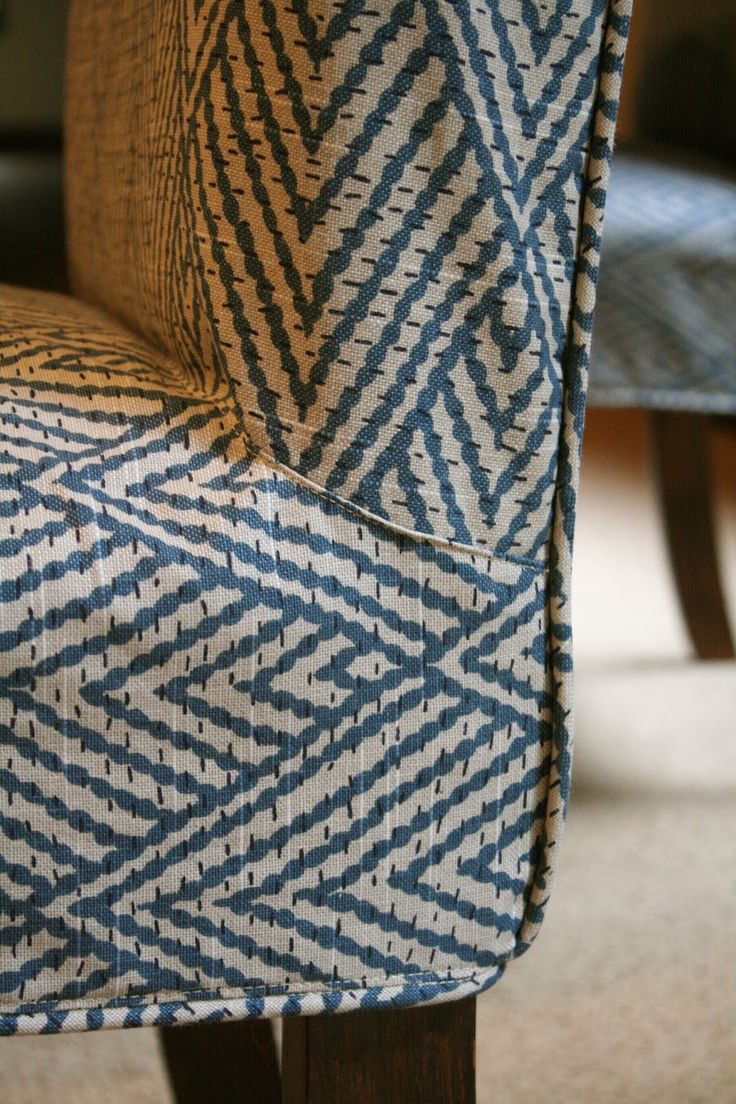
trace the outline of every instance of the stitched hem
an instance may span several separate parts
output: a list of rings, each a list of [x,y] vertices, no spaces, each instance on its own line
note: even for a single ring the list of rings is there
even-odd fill
[[[519,930],[513,958],[525,953],[540,929],[556,869],[560,842],[564,828],[570,779],[573,738],[572,710],[573,706],[570,613],[570,589],[574,519],[577,494],[592,329],[600,256],[600,237],[612,153],[632,0],[608,0],[602,35],[597,85],[591,119],[589,150],[582,180],[582,203],[571,297],[572,308],[563,368],[562,412],[558,442],[558,464],[550,530],[547,606],[547,642],[550,666],[552,717],[552,753],[540,855]]]
[[[78,1003],[69,1008],[28,1006],[30,1010],[13,1013],[0,1013],[0,1036],[23,1034],[49,1034],[145,1026],[169,1026],[230,1019],[263,1019],[287,1016],[329,1014],[383,1008],[397,1008],[450,1001],[477,996],[497,982],[504,971],[504,965],[500,964],[487,970],[459,976],[404,975],[402,981],[390,985],[345,987],[266,996],[245,992],[233,997],[201,997],[186,999],[112,1003],[105,1006]]]

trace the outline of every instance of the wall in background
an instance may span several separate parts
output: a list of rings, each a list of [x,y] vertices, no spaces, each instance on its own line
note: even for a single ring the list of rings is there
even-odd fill
[[[0,0],[0,136],[54,135],[60,131],[65,30],[68,5],[66,0]]]
[[[660,142],[675,149],[717,158],[725,167],[736,168],[736,2],[730,0],[661,0],[634,0],[634,12],[620,116],[619,141],[643,140]]]

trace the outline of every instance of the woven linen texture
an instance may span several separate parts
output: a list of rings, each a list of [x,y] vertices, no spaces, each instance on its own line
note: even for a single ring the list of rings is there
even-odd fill
[[[300,4],[84,0],[73,8],[70,31],[67,168],[70,253],[77,300],[7,289],[0,296],[0,553],[4,561],[0,641],[2,1031],[50,1031],[416,1003],[479,992],[534,938],[545,905],[569,782],[570,548],[602,213],[628,19],[626,0],[574,0],[553,6],[517,0],[474,6],[442,0]]]

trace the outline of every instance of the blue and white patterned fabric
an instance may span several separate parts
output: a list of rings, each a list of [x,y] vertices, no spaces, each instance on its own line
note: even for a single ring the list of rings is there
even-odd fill
[[[617,153],[611,178],[595,333],[591,363],[590,402],[601,405],[636,406],[719,414],[736,414],[736,181],[660,161]]]
[[[481,992],[534,938],[544,912],[567,799],[570,762],[570,554],[603,206],[629,14],[629,0],[498,1],[473,6],[449,0],[230,3],[223,0],[80,0],[72,10],[68,74],[67,203],[74,299],[6,288],[0,296],[0,740],[0,1001],[0,1032],[15,1033],[334,1011],[442,1000]]]

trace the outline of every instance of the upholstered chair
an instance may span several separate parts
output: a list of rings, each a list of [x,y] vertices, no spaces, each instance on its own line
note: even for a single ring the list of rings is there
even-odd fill
[[[568,792],[571,755],[570,556],[601,229],[630,0],[457,1],[77,0],[69,17],[66,86],[66,215],[72,297],[5,286],[0,295],[0,738],[1,1032],[42,1032],[161,1025],[179,1099],[278,1099],[267,1019],[284,1016],[284,1100],[471,1101],[474,1001],[535,938],[548,900]],[[248,1044],[262,1056],[263,1080],[243,1073]]]
[[[648,413],[652,451],[673,573],[694,650],[704,660],[733,658],[734,646],[721,584],[714,532],[708,438],[714,420],[736,431],[736,11],[719,4],[702,13],[683,1],[668,6],[668,21],[660,21],[658,0],[642,0],[634,19],[632,62],[625,88],[629,142],[619,142],[612,169],[591,366],[590,403],[608,407],[636,407]]]

